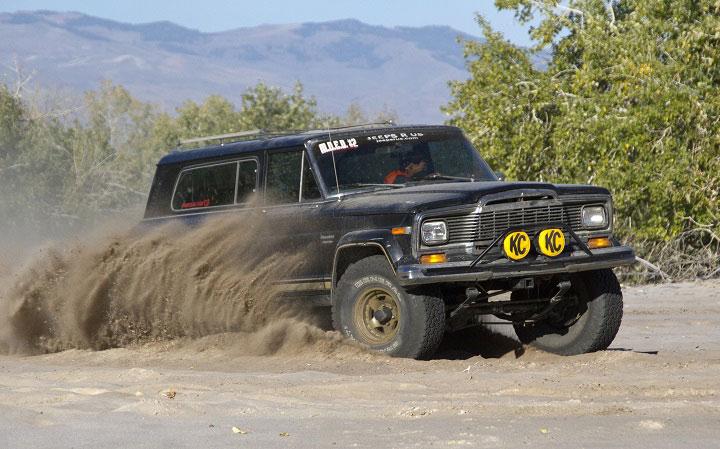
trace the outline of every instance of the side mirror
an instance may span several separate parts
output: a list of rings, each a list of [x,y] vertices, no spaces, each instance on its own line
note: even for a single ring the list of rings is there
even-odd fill
[[[504,173],[500,171],[495,171],[494,173],[496,177],[497,177],[499,181],[505,181],[506,178]]]

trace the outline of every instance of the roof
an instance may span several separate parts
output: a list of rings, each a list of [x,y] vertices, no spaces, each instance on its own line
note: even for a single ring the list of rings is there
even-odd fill
[[[238,155],[248,152],[253,152],[278,148],[285,148],[304,145],[308,141],[316,138],[341,136],[349,133],[360,134],[370,134],[383,131],[396,132],[401,129],[423,129],[450,130],[459,131],[456,127],[440,125],[370,125],[366,126],[339,128],[327,130],[312,130],[280,135],[276,134],[270,134],[253,139],[215,145],[189,150],[177,149],[161,158],[157,165],[170,165],[184,162]]]

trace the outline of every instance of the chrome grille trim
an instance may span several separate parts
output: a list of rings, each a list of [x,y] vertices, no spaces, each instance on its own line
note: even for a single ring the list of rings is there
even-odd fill
[[[552,203],[545,205],[537,205],[520,208],[482,210],[481,212],[461,215],[449,216],[443,218],[447,224],[449,237],[447,244],[492,241],[508,229],[517,227],[532,230],[551,224],[566,223],[574,232],[583,230],[581,222],[581,208],[588,203],[576,204],[563,204]]]

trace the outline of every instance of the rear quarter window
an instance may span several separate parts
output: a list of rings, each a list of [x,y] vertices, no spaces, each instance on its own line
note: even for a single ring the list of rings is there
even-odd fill
[[[172,209],[178,211],[199,208],[230,205],[234,204],[237,182],[238,162],[232,162],[223,164],[187,169],[180,174],[172,200]]]

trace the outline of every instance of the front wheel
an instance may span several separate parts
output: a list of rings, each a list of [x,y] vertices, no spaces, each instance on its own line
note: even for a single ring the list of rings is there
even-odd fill
[[[514,329],[520,341],[546,351],[563,355],[575,355],[603,350],[609,347],[618,332],[621,323],[623,311],[623,303],[621,289],[616,277],[610,269],[579,273],[571,279],[572,287],[568,294],[569,298],[556,306],[548,318],[538,323],[514,323]]]
[[[381,256],[372,256],[358,261],[349,266],[339,281],[334,295],[332,315],[334,327],[348,337],[359,342],[373,350],[387,353],[392,356],[422,359],[428,358],[435,352],[443,337],[445,326],[445,313],[443,299],[428,295],[411,294],[398,284],[386,259]]]

